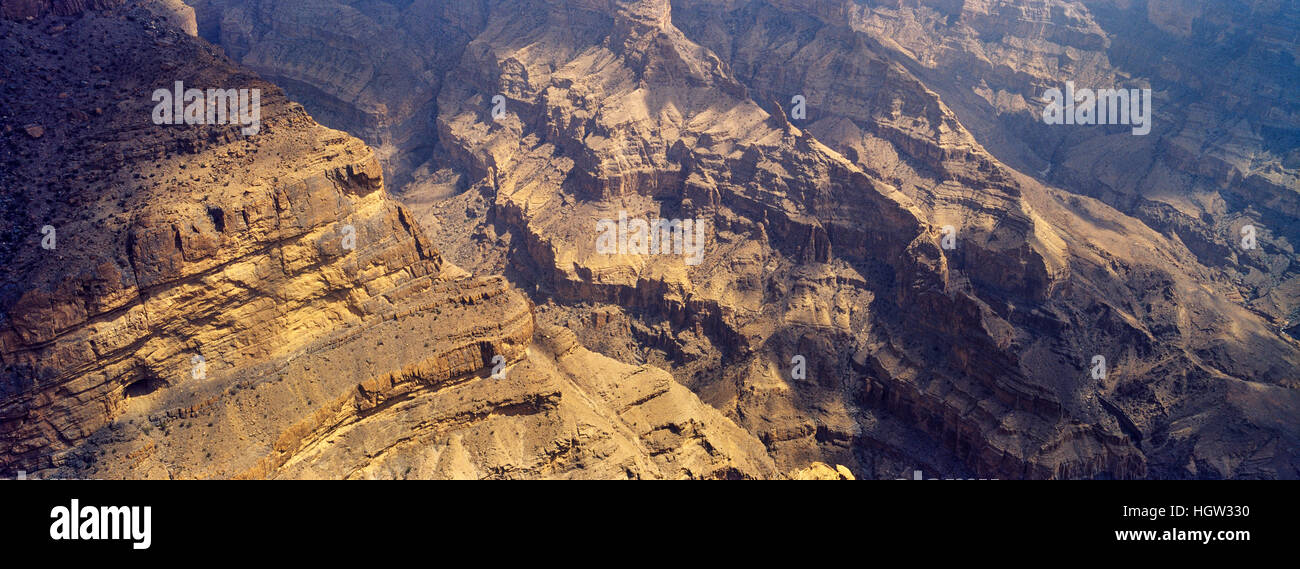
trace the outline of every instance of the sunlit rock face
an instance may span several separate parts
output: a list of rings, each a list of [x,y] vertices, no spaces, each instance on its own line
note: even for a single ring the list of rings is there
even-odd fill
[[[963,478],[1300,478],[1295,296],[1296,134],[1293,11],[1264,1],[1228,10],[1200,2],[751,2],[747,1],[275,2],[268,0],[192,0],[199,41],[159,16],[114,7],[50,35],[55,19],[11,23],[4,80],[26,89],[20,125],[41,123],[45,133],[4,132],[5,149],[20,166],[5,175],[33,190],[6,204],[24,223],[3,228],[10,247],[0,340],[8,380],[0,402],[0,465],[117,477],[525,477],[898,478],[916,470]],[[177,80],[262,87],[262,134],[152,125],[148,92]],[[1153,129],[1043,123],[1041,94],[1068,81],[1087,88],[1152,88]],[[71,99],[87,109],[84,123],[37,120],[69,103],[45,94],[82,79],[51,70],[46,84],[13,79],[50,55],[23,46],[103,42],[103,32],[131,39],[75,56],[108,71],[102,99]],[[59,248],[37,247],[41,224],[58,226]],[[1228,32],[1280,22],[1247,42]],[[706,227],[701,244],[665,229]],[[1242,226],[1257,227],[1257,247],[1242,247]],[[1236,61],[1228,74],[1189,62]],[[193,355],[204,357],[204,379],[195,379]],[[123,106],[111,91],[140,93]]]
[[[279,90],[174,25],[169,16],[130,6],[63,17],[53,15],[3,24],[5,58],[0,82],[13,96],[20,130],[6,129],[4,187],[23,190],[5,195],[3,317],[0,321],[0,470],[46,476],[113,478],[268,477],[356,478],[433,477],[771,478],[778,474],[762,443],[658,369],[619,363],[579,347],[566,330],[537,333],[532,302],[497,275],[472,276],[442,259],[411,211],[389,197],[376,152],[348,134],[321,126]],[[169,91],[177,81],[190,86],[259,91],[258,131],[247,135],[240,124],[158,124],[157,90]],[[96,88],[61,90],[84,81]]]

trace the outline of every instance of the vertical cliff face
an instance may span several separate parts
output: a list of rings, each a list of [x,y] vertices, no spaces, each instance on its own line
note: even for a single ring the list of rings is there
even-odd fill
[[[370,149],[345,134],[321,127],[271,85],[238,70],[204,46],[150,20],[149,12],[125,12],[127,20],[80,18],[52,37],[35,24],[8,24],[6,78],[20,123],[32,123],[45,131],[38,139],[17,130],[6,135],[6,149],[13,162],[6,186],[19,188],[26,202],[5,233],[15,237],[6,266],[6,325],[0,334],[8,375],[5,419],[6,466],[51,467],[57,454],[103,429],[132,405],[131,399],[197,388],[195,357],[213,377],[293,355],[345,327],[378,318],[434,283],[443,272],[442,261],[408,219],[410,214],[386,197],[379,167]],[[245,138],[236,126],[191,127],[153,124],[153,89],[170,87],[173,79],[193,86],[261,90],[262,134]],[[500,338],[526,343],[531,327],[525,303],[517,298],[506,322],[518,322]],[[32,228],[55,227],[58,240],[51,250],[33,247]],[[60,85],[77,85],[80,74],[96,87],[58,96]],[[24,80],[28,64],[47,71],[39,80]],[[344,245],[348,234],[360,245],[349,251]],[[506,291],[498,286],[494,295],[509,305]]]
[[[437,110],[435,99],[447,70],[453,66],[468,39],[481,29],[484,8],[477,2],[417,2],[400,9],[387,3],[330,3],[327,10],[283,2],[229,2],[225,0],[197,0],[189,3],[202,17],[202,36],[222,47],[236,61],[288,90],[296,100],[308,105],[319,121],[362,138],[376,150],[390,178],[400,186],[408,183],[428,160],[436,141],[428,139]],[[409,49],[421,45],[437,45],[438,49]]]
[[[1300,363],[1300,348],[1285,332],[1289,246],[1277,239],[1257,253],[1229,255],[1269,264],[1271,310],[1240,296],[1233,270],[1205,256],[1209,241],[1190,239],[1185,228],[1209,235],[1222,222],[1192,211],[1184,220],[1157,203],[1127,201],[1073,182],[1088,165],[1038,155],[1063,145],[1111,144],[1117,137],[1037,132],[1024,122],[1031,91],[1063,78],[1128,80],[1103,54],[1135,36],[1074,3],[1042,2],[667,2],[473,2],[445,8],[423,3],[275,7],[256,0],[196,2],[204,32],[264,73],[293,78],[290,91],[331,94],[307,103],[334,113],[396,118],[411,159],[399,193],[450,260],[478,270],[501,271],[533,295],[540,321],[568,326],[586,345],[616,359],[655,362],[761,440],[783,473],[803,469],[815,460],[844,465],[869,477],[892,477],[909,468],[1004,477],[1296,477],[1295,430],[1285,419],[1300,410],[1291,373]],[[710,228],[702,264],[689,264],[680,256],[606,255],[596,250],[595,222],[622,214],[635,219],[704,219]],[[1290,173],[1284,164],[1252,170],[1274,184],[1266,216],[1284,215]],[[1119,146],[1071,156],[1167,156],[1168,136],[1157,145]],[[439,60],[385,66],[393,78],[370,72],[386,53],[437,53]],[[1155,194],[1167,176],[1133,176],[1129,191]],[[1224,197],[1261,186],[1244,173],[1219,191]],[[377,112],[374,101],[435,116],[423,125],[406,111]],[[307,22],[320,35],[295,34],[284,22]],[[791,377],[794,356],[807,360],[807,374]],[[319,54],[307,48],[320,40],[341,49]],[[1199,30],[1198,25],[1160,21],[1154,27]],[[1096,356],[1105,358],[1108,374],[1091,374]],[[958,246],[942,246],[950,225]],[[1205,133],[1189,119],[1184,133]]]
[[[0,470],[97,477],[308,477],[891,478],[912,470],[997,478],[1152,477],[1300,477],[1299,345],[1285,330],[1294,324],[1293,90],[1286,90],[1295,44],[1272,26],[1250,39],[1236,32],[1294,16],[1273,3],[1232,3],[1239,11],[1194,2],[1173,18],[1162,2],[928,1],[901,3],[700,1],[275,2],[264,0],[109,2],[3,2],[0,119],[0,201]],[[1150,137],[1042,125],[1036,94],[1064,80],[1156,88],[1157,117]],[[200,89],[259,89],[257,132],[229,124],[157,125],[152,95],[177,83]],[[643,255],[617,231],[622,252],[602,249],[603,226],[625,220],[702,228],[701,240]],[[1260,224],[1260,248],[1243,252],[1232,239],[1246,220]],[[1235,61],[1229,74],[1190,68],[1193,61]],[[1139,47],[1162,37],[1176,43],[1147,57]]]
[[[1099,199],[1167,235],[1176,236],[1202,264],[1220,271],[1236,285],[1231,298],[1266,316],[1275,329],[1293,329],[1300,320],[1296,252],[1300,191],[1300,84],[1300,58],[1294,31],[1300,26],[1300,9],[1293,3],[1262,2],[1144,1],[1057,2],[1049,1],[862,3],[850,9],[849,25],[877,41],[925,79],[1002,160],[1046,182]],[[1073,128],[1043,124],[1044,90],[1062,87],[1068,81],[1090,89],[1151,88],[1155,112],[1150,135],[1133,137],[1125,127]],[[1245,250],[1239,245],[1244,225],[1255,227],[1264,237],[1256,249]]]
[[[5,91],[0,149],[3,220],[3,287],[0,298],[0,471],[92,477],[771,477],[777,474],[758,441],[655,369],[625,366],[554,339],[535,346],[533,304],[498,276],[472,277],[441,258],[410,211],[388,197],[379,160],[372,149],[345,133],[321,126],[281,91],[175,26],[171,14],[133,5],[67,15],[55,8],[18,22],[0,20],[0,88]],[[155,89],[173,90],[176,81],[195,89],[257,90],[255,134],[235,124],[158,124]],[[508,432],[519,442],[503,453],[500,438]]]

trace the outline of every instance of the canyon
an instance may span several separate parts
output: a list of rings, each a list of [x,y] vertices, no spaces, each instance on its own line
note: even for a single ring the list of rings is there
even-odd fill
[[[0,423],[0,468],[42,476],[107,478],[694,477],[775,477],[777,472],[757,441],[657,369],[621,364],[580,348],[566,332],[536,325],[530,301],[498,276],[473,277],[442,259],[407,210],[388,196],[375,152],[350,135],[320,126],[276,87],[237,67],[211,48],[141,8],[132,6],[78,17],[50,35],[47,22],[4,23],[6,115],[44,125],[41,138],[7,129],[5,187],[23,187],[6,204],[5,314],[0,340],[5,366]],[[262,89],[263,133],[244,137],[236,124],[191,128],[153,124],[151,92],[170,73],[190,84]],[[39,219],[60,229],[54,250],[20,247],[25,221]],[[98,86],[73,97],[52,96],[44,90],[85,78]],[[479,372],[498,355],[512,364],[503,381]],[[47,81],[16,81],[34,66]],[[343,246],[347,227],[355,234],[355,250]]]
[[[1296,261],[1300,139],[1295,8],[1268,2],[1191,3],[1171,19],[1165,2],[966,1],[520,0],[453,2],[210,0],[163,2],[4,0],[0,173],[0,202],[4,287],[0,292],[0,471],[97,478],[719,478],[900,479],[919,469],[942,478],[1300,478],[1300,281]],[[1068,81],[1096,88],[1152,88],[1152,133],[1135,137],[1128,127],[1043,124],[1041,94]],[[149,94],[179,81],[202,88],[261,88],[261,133],[245,137],[235,125],[154,125]],[[620,217],[709,221],[700,264],[672,255],[606,255],[593,226]],[[1258,249],[1244,250],[1236,240],[1243,224],[1260,228]],[[57,249],[40,248],[42,225],[58,228]],[[1229,74],[1186,61],[1237,61]],[[954,228],[955,246],[941,246],[944,226]],[[503,377],[491,374],[497,355],[508,363]]]

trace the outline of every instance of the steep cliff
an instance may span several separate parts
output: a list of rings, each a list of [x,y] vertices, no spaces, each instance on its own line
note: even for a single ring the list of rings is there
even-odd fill
[[[656,369],[611,362],[563,340],[564,330],[546,332],[534,347],[533,303],[498,276],[470,276],[441,257],[409,210],[388,197],[376,152],[347,134],[318,125],[280,90],[186,33],[171,15],[131,5],[73,13],[50,9],[19,21],[0,21],[0,88],[5,92],[0,136],[3,286],[0,297],[0,471],[38,476],[143,477],[771,477],[777,474],[761,443]],[[259,90],[258,131],[249,135],[242,124],[157,124],[154,93],[179,81],[189,88]]]
[[[843,22],[874,40],[920,76],[1002,160],[1039,179],[1078,194],[1095,197],[1185,245],[1201,263],[1222,273],[1234,286],[1230,298],[1265,316],[1276,330],[1294,329],[1300,322],[1300,272],[1295,245],[1300,238],[1300,45],[1295,34],[1300,25],[1300,5],[1290,1],[1102,0],[1091,2],[1040,0],[961,1],[923,0],[916,2],[844,2]],[[1043,94],[1049,88],[1062,88],[1067,81],[1089,89],[1150,88],[1154,113],[1150,135],[1132,136],[1128,128],[1101,126],[1075,127],[1043,124]],[[1259,246],[1248,249],[1240,245],[1244,225],[1256,228]]]
[[[484,0],[454,3],[233,0],[94,2],[1,1],[0,118],[0,201],[0,471],[95,477],[303,477],[894,478],[917,469],[957,478],[1300,478],[1300,345],[1296,341],[1296,117],[1294,9],[1276,2],[851,1]],[[1096,87],[1153,87],[1156,112],[1151,134],[1042,124],[1039,95],[1067,80]],[[151,93],[179,81],[190,87],[261,90],[260,130],[247,136],[238,125],[155,125]],[[639,255],[625,232],[603,233],[623,220],[702,230],[702,240]],[[1245,250],[1236,240],[1243,224],[1259,227],[1259,248]]]
[[[1075,4],[919,2],[898,9],[857,2],[512,2],[319,4],[287,6],[259,0],[197,1],[203,32],[265,73],[304,82],[300,93],[327,93],[321,108],[375,117],[373,100],[421,112],[393,114],[411,128],[361,134],[394,139],[411,177],[398,192],[449,259],[475,270],[501,272],[533,296],[540,320],[570,327],[583,343],[617,360],[654,362],[763,441],[781,472],[796,472],[817,461],[844,465],[865,477],[894,477],[915,467],[944,473],[1004,477],[1298,477],[1295,376],[1300,348],[1284,331],[1286,311],[1260,311],[1200,245],[1141,211],[1057,177],[1026,176],[1043,166],[1007,149],[1011,134],[971,107],[981,88],[970,56],[1015,66],[1068,43],[1061,60],[1106,46],[1107,34]],[[702,264],[690,264],[680,255],[607,255],[597,250],[597,221],[631,219],[704,219],[710,229]],[[345,71],[376,66],[375,53],[438,53],[438,59],[382,67],[396,77]],[[1037,88],[1065,76],[1054,66],[1030,80],[1014,68],[1004,74]],[[1290,260],[1285,241],[1271,239],[1260,255],[1283,254],[1281,279]],[[285,22],[306,22],[321,34],[296,34]],[[983,57],[975,40],[1007,47]],[[806,376],[791,373],[796,355],[806,360]],[[437,117],[429,124],[406,119],[428,111]],[[1037,22],[1041,7],[1056,25]],[[1115,147],[1106,156],[1134,155]]]

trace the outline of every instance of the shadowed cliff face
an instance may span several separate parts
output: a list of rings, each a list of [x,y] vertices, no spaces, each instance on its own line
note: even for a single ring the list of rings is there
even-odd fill
[[[63,16],[80,14],[88,10],[94,10],[119,6],[125,3],[124,0],[6,0],[0,7],[0,16],[9,19],[21,19],[53,14]]]
[[[891,477],[910,469],[1004,477],[1296,477],[1297,345],[1283,330],[1292,322],[1288,199],[1296,192],[1286,124],[1247,123],[1254,137],[1241,144],[1209,131],[1234,121],[1215,113],[1196,120],[1195,97],[1157,85],[1176,79],[1207,94],[1225,86],[1245,101],[1248,85],[1273,75],[1252,53],[1295,51],[1280,35],[1235,53],[1258,79],[1210,83],[1155,73],[1155,63],[1105,59],[1120,41],[1135,52],[1148,25],[1196,43],[1215,30],[1252,25],[1226,16],[1117,25],[1134,6],[1022,2],[918,2],[906,7],[846,2],[616,2],[322,3],[292,6],[257,0],[198,0],[201,33],[265,76],[279,78],[309,106],[387,150],[384,164],[401,179],[398,192],[449,259],[478,271],[503,272],[538,302],[538,319],[570,327],[581,341],[616,360],[654,362],[759,438],[784,472],[818,461],[847,465],[867,477]],[[1068,80],[1157,86],[1155,131],[1146,138],[1031,123],[1043,89]],[[690,265],[679,255],[602,255],[596,223],[623,215],[633,219],[704,219],[711,227],[704,262]],[[1247,210],[1268,218],[1259,250],[1241,251],[1232,233]],[[1257,156],[1234,176],[1202,159],[1227,152]],[[1179,156],[1175,133],[1219,141]],[[792,378],[794,356],[805,358],[807,374]],[[1101,168],[1100,158],[1117,156],[1133,162]],[[1273,105],[1284,114],[1295,102],[1285,94]],[[1187,201],[1220,204],[1190,212]]]
[[[77,12],[48,11],[18,22],[0,20],[0,88],[5,92],[0,147],[4,250],[0,299],[0,472],[102,478],[281,477],[345,478],[626,477],[770,478],[778,475],[760,442],[656,368],[623,364],[584,350],[565,330],[536,326],[532,303],[499,276],[472,277],[442,258],[410,210],[389,198],[375,151],[343,132],[320,126],[276,87],[232,62],[162,14],[130,6]],[[258,90],[259,132],[247,135],[238,124],[157,124],[156,89],[171,90],[177,80],[190,88]]]
[[[862,3],[846,5],[842,22],[877,42],[926,81],[999,158],[1042,181],[1101,200],[1166,235],[1180,239],[1199,262],[1234,282],[1231,299],[1266,317],[1275,329],[1293,329],[1300,321],[1300,283],[1294,246],[1300,235],[1300,56],[1297,46],[1300,9],[1294,2],[1161,0],[1065,2],[1051,1]],[[1048,88],[1062,88],[1067,81],[1092,89],[1150,88],[1155,112],[1150,135],[1136,137],[1119,127],[1073,128],[1043,124],[1041,97]],[[1244,225],[1255,227],[1260,238],[1257,249],[1243,250],[1240,244]]]
[[[10,219],[0,340],[7,375],[0,407],[0,466],[110,476],[383,477],[806,477],[838,465],[859,478],[893,478],[914,469],[966,477],[1299,477],[1300,347],[1290,335],[1294,175],[1285,120],[1242,126],[1256,135],[1223,138],[1221,112],[1200,115],[1170,87],[1158,91],[1155,130],[1147,137],[1034,123],[1030,94],[1064,80],[1181,84],[1208,92],[1263,82],[1266,72],[1215,87],[1148,62],[1106,61],[1116,42],[1138,42],[1145,24],[1114,25],[1136,6],[1017,2],[918,2],[904,8],[853,2],[297,2],[194,0],[198,34],[222,47],[234,63],[141,11],[111,10],[85,17],[6,23],[4,82],[14,129],[4,132],[5,187],[31,187],[3,204]],[[166,128],[148,122],[151,90],[183,79],[188,84],[261,85],[263,133],[246,139],[233,128]],[[621,220],[704,224],[703,248],[638,252]],[[1149,26],[1191,42],[1244,23],[1211,9],[1186,21],[1151,18]],[[1260,248],[1244,252],[1225,230],[1247,213],[1261,215]],[[1223,51],[1260,70],[1255,54],[1296,48],[1272,33],[1267,47]],[[243,65],[283,87],[315,116],[372,144],[323,127]],[[1249,165],[1190,167],[1233,152],[1252,156]],[[58,227],[58,249],[37,247],[44,223]],[[59,99],[61,85],[97,84],[108,84]],[[1102,155],[1132,160],[1135,165],[1100,167]],[[1180,156],[1178,137],[1207,141]],[[496,354],[510,364],[505,376],[493,377]],[[1272,105],[1285,114],[1295,102],[1286,94]]]

